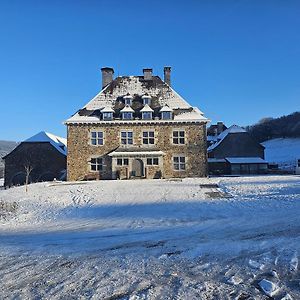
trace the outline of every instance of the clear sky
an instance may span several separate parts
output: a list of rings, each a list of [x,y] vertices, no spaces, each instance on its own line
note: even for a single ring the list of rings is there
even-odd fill
[[[172,66],[172,86],[191,104],[199,107],[212,122],[221,120],[228,124],[250,125],[265,117],[274,117],[300,110],[300,1],[280,0],[227,0],[137,1],[49,0],[32,1],[28,0],[0,0],[0,139],[20,141],[42,130],[66,137],[66,129],[62,122],[84,105],[99,92],[101,85],[100,67],[105,66],[113,67],[116,75],[142,75],[142,68],[152,67],[155,74],[162,76],[165,64]]]

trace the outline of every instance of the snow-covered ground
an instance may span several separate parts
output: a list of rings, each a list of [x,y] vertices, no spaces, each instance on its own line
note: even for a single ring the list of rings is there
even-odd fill
[[[279,167],[283,169],[294,170],[296,165],[296,160],[300,158],[300,138],[278,138],[263,142],[262,144],[265,148],[265,159],[270,163],[275,163],[279,164]]]
[[[255,177],[166,180],[105,181],[76,183],[40,183],[30,185],[28,193],[21,187],[0,191],[0,298],[17,299],[74,299],[266,299],[267,295],[275,298],[300,299],[300,275],[298,264],[300,245],[300,176],[257,176]]]

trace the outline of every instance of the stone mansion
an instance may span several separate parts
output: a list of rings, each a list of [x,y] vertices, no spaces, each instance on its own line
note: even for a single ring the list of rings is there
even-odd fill
[[[208,120],[198,108],[190,105],[171,88],[171,67],[164,67],[164,80],[152,74],[152,69],[143,69],[143,76],[121,76],[114,78],[114,72],[112,68],[105,67],[101,69],[102,73],[102,90],[89,102],[66,121],[68,134],[67,179],[74,180],[148,178],[200,177],[207,175],[207,154],[206,125]]]

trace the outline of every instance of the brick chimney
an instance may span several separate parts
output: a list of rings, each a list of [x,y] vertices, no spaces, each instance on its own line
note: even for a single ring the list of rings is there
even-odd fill
[[[217,135],[219,135],[222,131],[223,133],[223,125],[224,125],[222,121],[218,121],[220,122],[217,122]]]
[[[164,79],[165,83],[167,83],[170,87],[171,85],[171,67],[169,66],[165,66],[164,69]]]
[[[150,68],[146,68],[144,69],[143,70],[144,80],[152,80],[152,71],[154,71]]]
[[[102,69],[101,67],[102,77],[102,89],[106,86],[113,81],[113,76],[114,72],[113,68],[107,67],[103,67]]]

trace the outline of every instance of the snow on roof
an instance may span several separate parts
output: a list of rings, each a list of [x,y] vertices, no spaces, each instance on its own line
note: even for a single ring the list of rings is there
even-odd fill
[[[216,139],[216,142],[210,146],[209,146],[207,150],[210,151],[211,151],[217,147],[224,139],[228,134],[240,133],[247,132],[246,130],[241,127],[237,125],[233,125],[231,126],[219,134]]]
[[[126,105],[121,111],[121,113],[126,112],[132,112],[133,114],[134,110],[128,105]]]
[[[205,117],[204,117],[202,112],[196,107],[193,107],[192,111],[184,112],[178,115],[176,115],[174,116],[174,120],[187,121],[206,121],[204,122],[210,121]]]
[[[44,131],[41,131],[35,135],[25,140],[24,142],[28,143],[33,142],[48,142],[54,147],[61,153],[65,155],[67,155],[67,139],[60,137]]]
[[[154,110],[147,104],[139,111],[144,112],[154,112]]]
[[[102,113],[106,112],[104,113],[111,113],[109,112],[114,113],[115,112],[113,108],[110,106],[106,106],[101,110],[101,114]]]
[[[226,162],[226,160],[225,159],[213,158],[208,158],[208,163],[215,163],[222,162]]]
[[[225,158],[229,163],[234,164],[267,164],[267,162],[263,159],[259,157],[227,157]]]
[[[129,156],[127,157],[134,156],[159,156],[164,155],[164,152],[162,151],[154,151],[156,150],[150,151],[146,151],[146,150],[144,151],[114,151],[108,154],[108,155],[113,157],[118,156]]]
[[[173,111],[168,105],[164,105],[160,110],[160,112],[173,112]]]
[[[89,110],[96,110],[106,106],[114,106],[116,102],[120,97],[125,98],[125,95],[142,95],[150,97],[157,100],[160,106],[168,105],[170,109],[191,109],[191,106],[186,101],[158,76],[153,76],[151,81],[145,81],[143,76],[120,76],[116,78],[109,84],[105,87],[92,99],[83,107]],[[73,116],[65,122],[80,122],[77,117]],[[94,116],[88,116],[87,119],[91,120]],[[200,120],[204,121],[206,120],[203,116]],[[198,111],[203,115],[203,112]]]

